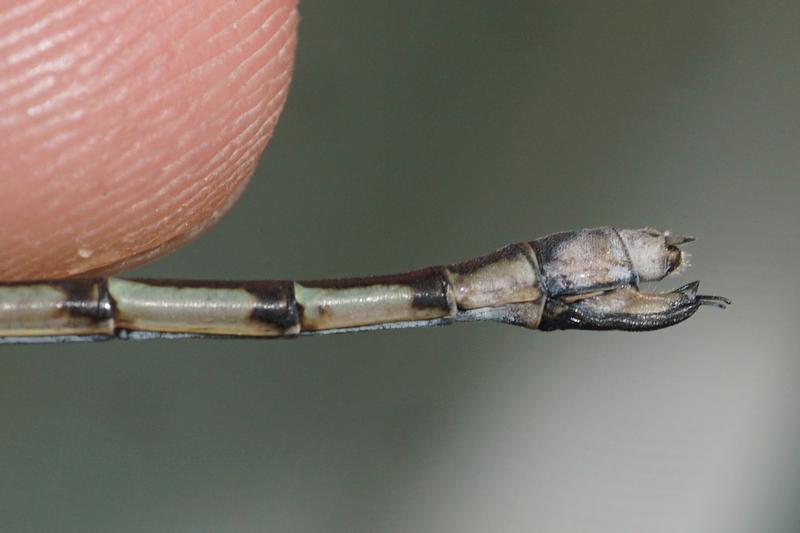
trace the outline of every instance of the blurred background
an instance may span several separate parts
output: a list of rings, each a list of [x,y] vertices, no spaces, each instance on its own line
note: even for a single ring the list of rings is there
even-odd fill
[[[707,308],[677,327],[646,334],[566,332],[541,333],[492,324],[282,341],[112,343],[0,349],[0,518],[6,531],[297,531],[800,532],[800,337],[797,326],[800,184],[800,3],[787,1],[691,2],[424,1],[372,2],[304,0],[295,81],[282,119],[246,194],[225,219],[201,239],[131,275],[212,278],[311,278],[382,273],[456,261],[555,231],[602,225],[665,228],[697,236],[690,271],[671,285],[702,279],[703,292],[730,296],[735,303],[726,313]]]

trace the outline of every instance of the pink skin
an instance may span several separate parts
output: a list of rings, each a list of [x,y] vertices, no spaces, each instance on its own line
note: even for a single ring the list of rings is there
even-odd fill
[[[0,280],[44,279],[120,271],[169,252],[208,228],[225,213],[243,190],[275,126],[287,94],[293,62],[297,25],[296,0],[0,0]]]

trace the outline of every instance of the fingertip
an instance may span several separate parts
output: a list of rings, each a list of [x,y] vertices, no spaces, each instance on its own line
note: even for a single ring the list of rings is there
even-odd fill
[[[28,1],[29,10],[0,18],[0,35],[12,27],[30,30],[15,32],[0,75],[0,178],[3,191],[0,214],[0,280],[68,277],[94,271],[117,271],[165,254],[206,230],[230,208],[245,186],[278,120],[290,84],[298,20],[295,0],[199,2],[186,0],[165,5],[154,0],[123,4],[94,1],[70,10],[71,2],[60,0],[41,5]],[[64,15],[51,25],[36,25],[46,11],[63,9]],[[34,45],[47,39],[56,44],[41,51]]]

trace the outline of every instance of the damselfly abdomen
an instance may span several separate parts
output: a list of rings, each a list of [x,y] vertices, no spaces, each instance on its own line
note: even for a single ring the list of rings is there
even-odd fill
[[[660,280],[685,266],[685,257],[678,246],[693,239],[651,229],[625,230],[603,227],[554,234],[534,241],[509,245],[491,254],[448,266],[431,267],[403,274],[317,281],[203,281],[94,278],[0,284],[0,343],[87,341],[114,339],[218,337],[286,337],[371,330],[436,326],[465,321],[495,321],[539,330],[574,329],[643,331],[668,327],[691,317],[702,304],[725,308],[727,298],[697,294],[698,281],[665,293],[640,292],[639,283]]]

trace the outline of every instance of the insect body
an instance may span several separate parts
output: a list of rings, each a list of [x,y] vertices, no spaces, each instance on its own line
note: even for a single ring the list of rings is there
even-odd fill
[[[371,330],[446,325],[454,322],[488,320],[542,330],[577,329],[644,331],[671,326],[692,316],[702,304],[723,307],[731,302],[723,297],[697,295],[698,281],[666,293],[639,292],[639,282],[659,281],[685,264],[679,245],[693,240],[650,229],[626,230],[603,227],[554,234],[534,241],[509,245],[491,254],[453,265],[433,267],[397,275],[315,281],[204,281],[95,278],[0,284],[0,343],[51,342],[88,340],[208,337],[283,337]]]

